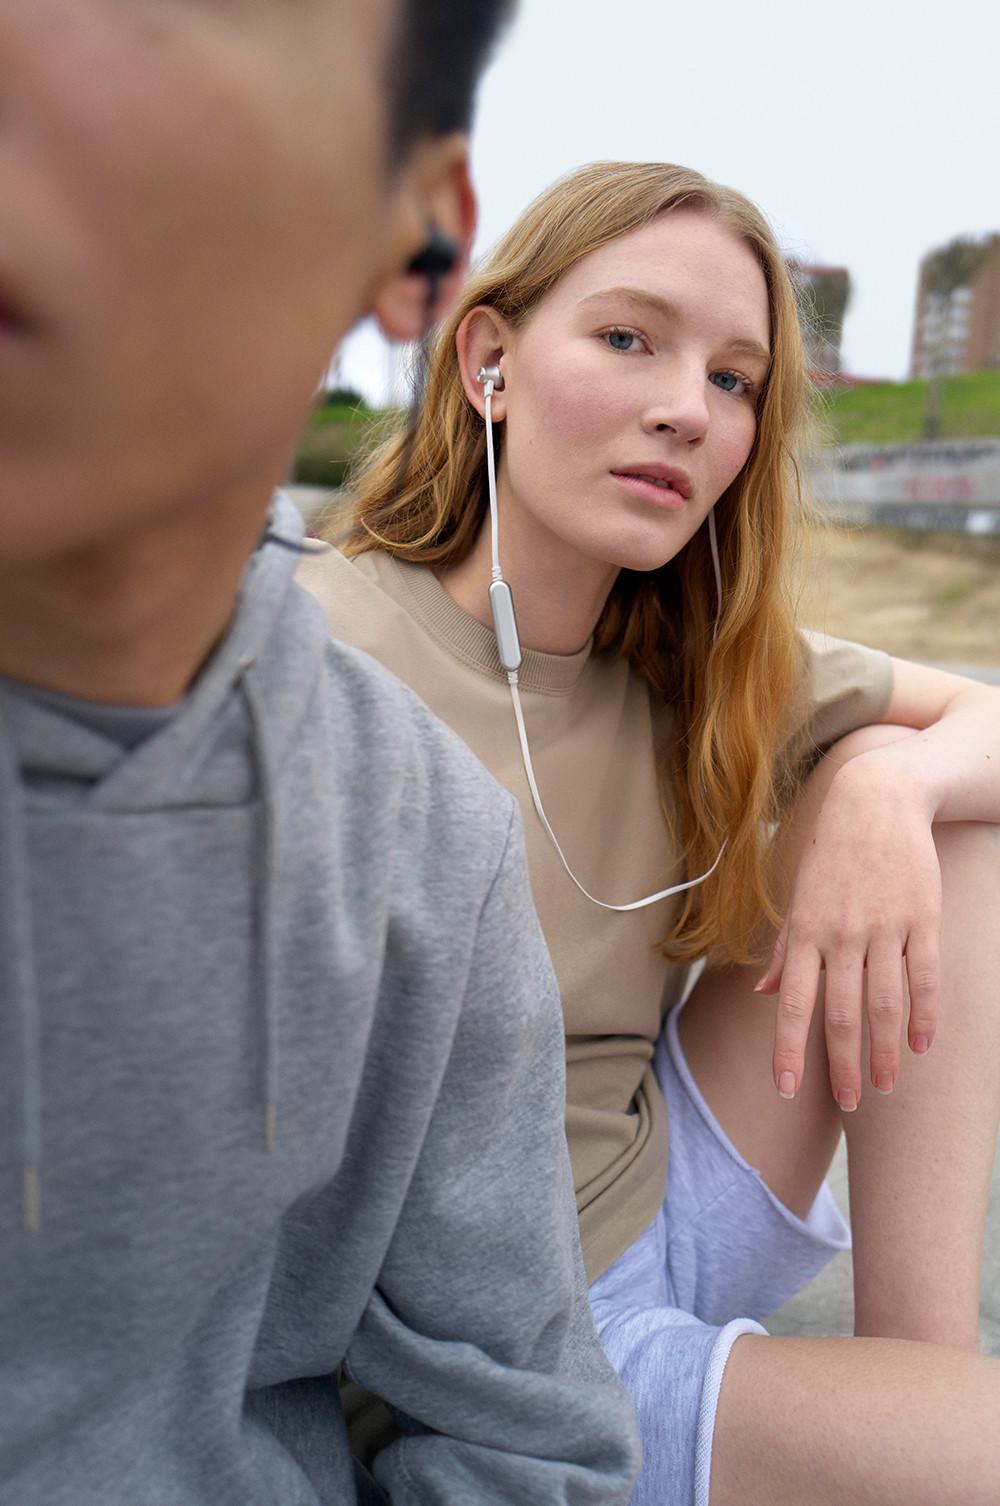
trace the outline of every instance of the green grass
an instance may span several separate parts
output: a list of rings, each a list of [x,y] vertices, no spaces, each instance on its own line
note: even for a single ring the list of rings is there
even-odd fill
[[[361,405],[335,404],[316,408],[309,417],[309,430],[321,429],[330,424],[353,426],[363,426],[377,415],[377,411]]]
[[[393,413],[361,406],[337,405],[315,408],[300,440],[295,459],[293,477],[298,482],[334,488],[342,485],[353,458],[376,436],[371,432],[374,424],[382,430],[392,425]]]
[[[820,413],[822,426],[832,443],[909,443],[921,438],[927,390],[927,381],[908,381],[843,389],[821,397]],[[1000,437],[1000,372],[984,372],[945,378],[942,398],[941,438]]]
[[[932,605],[939,610],[945,610],[960,605],[969,599],[973,593],[974,587],[969,581],[953,581],[936,593],[932,600]]]

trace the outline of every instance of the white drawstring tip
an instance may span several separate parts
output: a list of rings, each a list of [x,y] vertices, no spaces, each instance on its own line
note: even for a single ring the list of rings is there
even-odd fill
[[[39,1234],[42,1226],[41,1185],[39,1173],[36,1167],[25,1167],[22,1174],[22,1212],[24,1228],[30,1234]]]
[[[269,1101],[264,1107],[264,1148],[266,1153],[271,1154],[275,1151],[277,1139],[277,1107],[275,1103]]]

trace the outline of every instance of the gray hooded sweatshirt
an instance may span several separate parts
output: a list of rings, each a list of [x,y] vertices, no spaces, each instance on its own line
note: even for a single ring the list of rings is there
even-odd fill
[[[253,556],[231,631],[177,713],[133,748],[46,699],[0,690],[0,1503],[20,1506],[348,1506],[357,1500],[426,1504],[624,1502],[636,1462],[630,1404],[599,1350],[586,1305],[564,1135],[561,1021],[555,987],[529,896],[514,803],[411,694],[361,653],[329,641],[321,609],[291,580],[296,555],[270,541]],[[351,1462],[336,1383],[340,1366],[397,1410],[404,1435],[376,1458],[375,1481]],[[290,503],[278,501],[270,527],[293,542],[301,531]]]

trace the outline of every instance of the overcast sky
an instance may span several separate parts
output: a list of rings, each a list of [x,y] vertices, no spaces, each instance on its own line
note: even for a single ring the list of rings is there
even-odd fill
[[[923,252],[957,235],[1000,231],[1000,4],[995,0],[957,0],[926,8],[896,0],[838,0],[825,6],[780,0],[754,5],[726,0],[521,0],[519,15],[483,84],[474,139],[474,172],[480,200],[479,252],[495,240],[539,190],[564,172],[598,157],[682,162],[743,191],[765,210],[787,250],[801,259],[848,266],[854,288],[845,326],[844,367],[853,374],[897,379],[907,375],[917,268]],[[362,328],[343,349],[342,378],[380,400],[392,365],[374,332]]]

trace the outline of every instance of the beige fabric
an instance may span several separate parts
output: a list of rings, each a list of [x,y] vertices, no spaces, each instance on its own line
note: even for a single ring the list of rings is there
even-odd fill
[[[590,904],[567,879],[533,809],[522,765],[508,688],[491,631],[459,609],[429,570],[374,551],[351,562],[332,549],[305,561],[298,579],[321,601],[333,634],[367,651],[412,687],[521,802],[534,898],[560,983],[567,1034],[567,1127],[588,1277],[593,1280],[650,1224],[663,1198],[667,1171],[667,1113],[650,1065],[664,1013],[680,997],[686,970],[666,962],[653,948],[668,926],[671,901],[627,914],[610,913]],[[662,707],[654,714],[646,685],[625,664],[590,655],[589,647],[570,657],[526,651],[519,681],[535,770],[545,808],[574,873],[597,897],[615,903],[631,901],[684,878],[660,813],[655,760],[656,739],[669,735],[669,719]],[[881,716],[888,698],[891,672],[887,657],[868,649],[809,636],[809,683],[802,719],[822,744]]]

